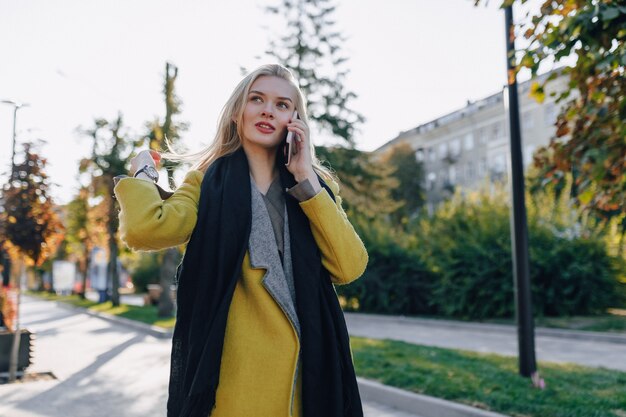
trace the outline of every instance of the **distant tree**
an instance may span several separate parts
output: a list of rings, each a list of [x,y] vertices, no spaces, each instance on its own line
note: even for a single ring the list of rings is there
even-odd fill
[[[13,167],[9,183],[4,186],[3,193],[4,210],[0,213],[0,223],[4,224],[2,233],[9,242],[36,265],[40,265],[55,250],[55,246],[59,243],[62,230],[62,226],[55,211],[54,203],[49,194],[50,184],[48,177],[45,171],[47,161],[37,153],[32,143],[24,143],[24,160]]]
[[[405,224],[412,215],[425,204],[425,192],[423,188],[423,181],[424,177],[423,166],[416,158],[415,152],[411,146],[407,143],[403,143],[393,147],[388,153],[383,156],[381,162],[393,170],[391,176],[398,181],[398,187],[390,190],[391,196],[395,201],[402,204],[396,211],[391,214],[394,223],[399,225]]]
[[[94,236],[91,232],[95,232],[94,227],[90,226],[89,215],[90,208],[89,201],[89,189],[85,187],[81,187],[74,199],[67,204],[66,211],[66,231],[67,251],[72,254],[77,258],[78,268],[81,274],[82,280],[81,291],[78,295],[85,300],[86,282],[90,264],[89,261],[89,254],[93,246]]]
[[[82,134],[90,137],[92,141],[92,153],[90,158],[84,158],[80,165],[80,171],[88,173],[92,176],[91,189],[91,195],[101,198],[106,207],[104,218],[107,227],[109,258],[107,273],[112,285],[112,305],[119,306],[119,279],[117,263],[119,249],[117,233],[118,229],[118,211],[114,197],[114,185],[113,178],[127,171],[127,167],[135,149],[143,143],[143,139],[132,140],[123,125],[123,115],[119,114],[115,120],[96,119],[92,128],[88,129],[78,128]]]
[[[178,75],[178,68],[170,63],[166,63],[165,81],[163,90],[165,102],[165,116],[162,122],[158,117],[147,125],[149,129],[148,135],[150,148],[156,150],[166,149],[175,144],[180,138],[180,134],[188,128],[186,123],[174,120],[174,117],[180,114],[181,100],[175,95],[175,82]],[[174,277],[177,264],[180,260],[181,254],[177,248],[170,248],[161,253],[160,284],[163,290],[159,299],[158,312],[158,317],[168,317],[173,315],[173,305],[169,289]],[[176,186],[173,174],[179,165],[174,161],[164,160],[163,165],[167,172],[169,185],[173,190]]]
[[[541,5],[539,15],[533,16],[529,25],[517,27],[528,41],[530,46],[520,51],[519,69],[528,67],[535,76],[541,63],[553,61],[558,63],[575,56],[575,64],[562,70],[571,79],[565,90],[554,94],[564,105],[556,121],[557,130],[549,145],[538,150],[534,158],[534,164],[541,169],[533,188],[539,188],[548,183],[553,183],[556,194],[565,189],[568,172],[572,177],[571,197],[574,203],[585,212],[608,225],[612,219],[621,219],[622,234],[626,233],[626,147],[624,124],[626,117],[626,7],[625,1],[605,0],[545,0]],[[532,88],[534,96],[541,102],[545,96],[545,84],[555,77],[556,73],[542,84],[535,83]],[[516,1],[506,0],[501,6],[509,6]],[[517,0],[523,4],[527,0]]]
[[[399,209],[402,204],[397,202],[391,197],[391,193],[398,187],[398,180],[390,176],[393,171],[389,166],[376,162],[369,153],[350,148],[338,146],[334,147],[316,147],[316,153],[322,161],[328,162],[340,180],[341,194],[347,214],[353,217],[357,216],[367,219],[379,218],[385,220],[389,220],[389,215]]]
[[[281,0],[279,5],[266,7],[268,13],[281,16],[286,23],[286,29],[279,30],[280,38],[270,41],[270,46],[266,53],[291,70],[296,78],[307,99],[309,116],[319,127],[343,139],[349,147],[354,146],[354,133],[358,125],[365,120],[362,115],[349,107],[352,100],[357,97],[355,93],[348,90],[344,83],[349,72],[345,67],[347,58],[340,53],[344,37],[336,29],[333,15],[336,8],[331,0]]]

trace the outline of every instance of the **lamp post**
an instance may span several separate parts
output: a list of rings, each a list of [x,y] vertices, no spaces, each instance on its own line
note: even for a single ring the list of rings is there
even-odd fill
[[[505,27],[506,35],[508,102],[510,133],[512,204],[512,215],[511,226],[512,236],[513,270],[515,282],[515,300],[518,331],[519,371],[522,376],[538,379],[535,354],[534,333],[529,272],[528,233],[525,200],[523,163],[522,159],[518,96],[515,68],[515,39],[512,7],[508,5],[505,9]]]
[[[29,103],[20,103],[10,100],[1,100],[0,102],[4,104],[8,104],[13,106],[14,109],[13,120],[12,147],[11,166],[11,177],[12,179],[15,164],[14,161],[15,157],[16,135],[16,122],[17,112],[20,108],[29,106]]]
[[[20,345],[21,333],[19,323],[20,315],[21,287],[23,279],[23,271],[19,278],[16,291],[17,291],[17,296],[15,316],[15,329],[12,347],[10,354],[9,365],[9,382],[15,382],[17,370],[18,357]],[[14,109],[13,118],[12,148],[10,181],[12,181],[15,177],[15,157],[16,135],[16,123],[17,111],[21,108],[29,105],[26,103],[20,103],[10,100],[1,100],[0,103],[12,105]]]

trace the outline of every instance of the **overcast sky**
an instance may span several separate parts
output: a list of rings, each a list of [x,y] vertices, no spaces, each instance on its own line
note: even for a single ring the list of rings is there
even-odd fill
[[[165,62],[170,61],[178,67],[177,94],[183,102],[181,118],[191,124],[183,140],[188,149],[199,149],[213,138],[218,113],[240,77],[240,66],[251,68],[271,60],[254,58],[263,55],[270,37],[280,32],[280,22],[269,18],[262,8],[277,1],[243,0],[224,1],[116,0],[0,0],[0,99],[26,102],[31,105],[18,112],[18,142],[42,138],[47,141],[41,152],[49,161],[48,171],[55,186],[52,193],[58,203],[67,203],[79,188],[76,176],[78,159],[89,155],[89,139],[77,134],[77,126],[90,127],[96,117],[113,118],[119,112],[123,113],[126,125],[137,134],[143,130],[144,122],[164,113],[162,91]],[[469,100],[477,100],[501,90],[506,81],[504,27],[504,12],[498,9],[499,1],[491,1],[489,6],[473,7],[474,0],[390,0],[384,3],[372,0],[339,0],[336,15],[337,26],[347,38],[343,48],[351,72],[346,85],[359,96],[351,106],[367,118],[356,136],[357,147],[363,150],[374,150],[403,131],[460,108]],[[9,105],[0,105],[0,171],[7,171],[10,163],[13,112]],[[315,143],[325,143],[327,138],[314,134]]]

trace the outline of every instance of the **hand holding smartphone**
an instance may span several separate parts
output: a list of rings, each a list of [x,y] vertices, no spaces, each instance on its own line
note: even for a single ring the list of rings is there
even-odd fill
[[[297,154],[297,147],[294,136],[294,132],[289,131],[286,137],[285,143],[283,148],[283,152],[285,159],[285,165],[288,167],[291,161],[291,156]],[[292,117],[292,120],[298,118],[298,114],[295,110]]]

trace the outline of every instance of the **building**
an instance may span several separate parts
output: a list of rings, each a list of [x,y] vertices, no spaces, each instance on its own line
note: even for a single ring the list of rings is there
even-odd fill
[[[380,154],[384,153],[396,145],[404,142],[409,143],[415,151],[416,159],[424,164],[426,198],[428,210],[431,214],[438,203],[450,197],[457,188],[463,190],[474,189],[487,182],[507,179],[510,168],[510,148],[508,114],[505,97],[508,91],[505,85],[502,91],[475,102],[468,102],[464,108],[418,126],[402,133],[373,152]],[[533,152],[539,147],[547,145],[555,132],[555,122],[560,104],[555,103],[556,96],[550,96],[551,92],[563,91],[568,81],[567,76],[561,75],[547,84],[544,102],[540,104],[530,96],[531,85],[537,81],[542,82],[552,73],[547,73],[533,80],[518,84],[524,168],[532,162]]]

